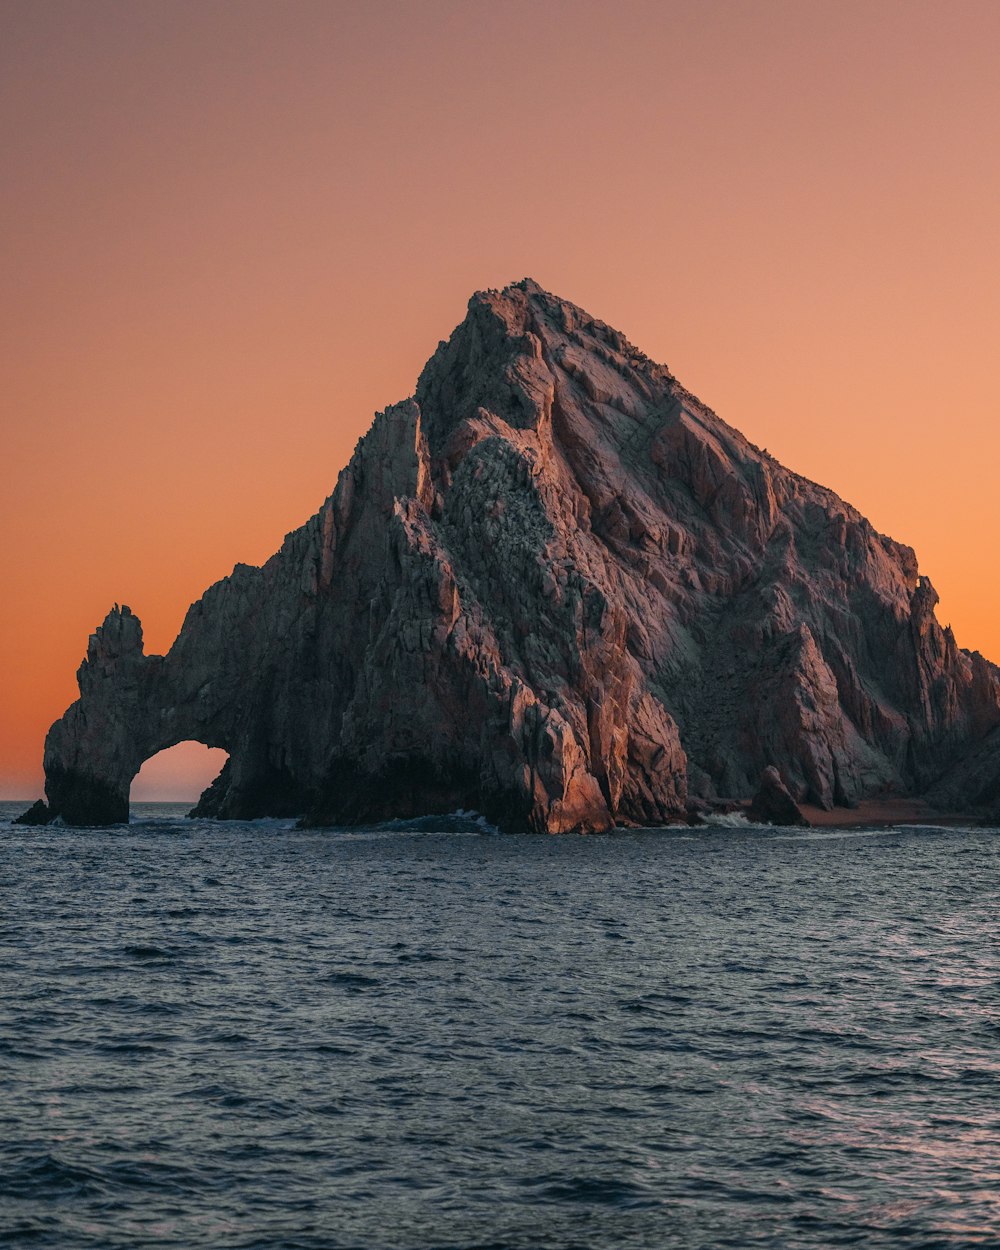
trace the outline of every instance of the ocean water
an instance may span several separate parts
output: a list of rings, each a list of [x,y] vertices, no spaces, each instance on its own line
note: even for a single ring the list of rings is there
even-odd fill
[[[1000,1245],[1000,830],[911,828],[882,832],[708,828],[582,838],[506,837],[479,830],[296,831],[287,821],[216,825],[180,819],[180,809],[143,807],[130,825],[102,831],[17,828],[0,812],[0,1244],[17,1247],[218,1249],[461,1248],[955,1247]]]

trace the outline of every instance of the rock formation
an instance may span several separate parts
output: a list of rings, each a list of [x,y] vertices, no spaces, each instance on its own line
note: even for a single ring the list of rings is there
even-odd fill
[[[962,651],[934,618],[936,595],[909,548],[883,536],[838,496],[794,474],[746,440],[610,327],[527,281],[472,297],[466,318],[426,364],[413,397],[378,415],[322,508],[261,568],[240,565],[192,606],[167,656],[144,655],[139,619],[117,606],[92,637],[79,675],[80,697],[48,734],[45,751],[47,814],[77,825],[125,820],[132,777],[151,754],[188,738],[228,750],[231,760],[195,810],[219,818],[301,813],[309,822],[350,823],[475,808],[507,829],[562,831],[667,822],[683,813],[687,796],[748,798],[765,766],[777,766],[795,799],[827,807],[884,792],[922,792],[1000,722],[1000,672],[980,656]]]
[[[39,800],[34,803],[24,812],[14,819],[13,823],[26,826],[41,826],[49,823],[50,815],[47,804],[43,800]]]
[[[989,825],[1000,825],[1000,727],[973,745],[929,790],[926,797],[937,809],[946,812],[971,814]]]
[[[784,783],[777,768],[769,765],[763,772],[758,790],[754,796],[747,811],[749,821],[782,826],[802,826],[810,824],[798,807]]]

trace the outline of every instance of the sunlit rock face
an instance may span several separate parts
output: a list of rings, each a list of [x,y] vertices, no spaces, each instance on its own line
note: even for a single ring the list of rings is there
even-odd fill
[[[223,817],[302,813],[311,822],[353,823],[468,808],[508,828],[558,832],[666,822],[684,813],[686,796],[749,798],[766,766],[777,766],[794,799],[828,807],[878,793],[923,791],[1000,720],[998,669],[959,648],[933,616],[936,597],[909,548],[883,536],[838,496],[796,475],[748,442],[610,327],[529,282],[473,296],[465,319],[424,368],[414,397],[378,415],[322,508],[261,569],[239,566],[192,606],[167,656],[144,656],[139,621],[116,607],[93,637],[79,676],[81,697],[49,732],[45,755],[49,812],[71,823],[104,823],[125,818],[130,781],[146,757],[189,737],[229,751],[231,760],[198,804],[201,814]]]

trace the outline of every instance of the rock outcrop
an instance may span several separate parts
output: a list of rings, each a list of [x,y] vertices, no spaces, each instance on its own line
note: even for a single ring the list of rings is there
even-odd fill
[[[24,812],[14,819],[13,823],[26,826],[42,826],[49,823],[50,815],[47,804],[43,800],[39,800],[34,803]]]
[[[196,810],[219,818],[301,813],[311,822],[348,823],[473,808],[508,829],[563,831],[663,823],[682,816],[687,796],[749,798],[764,767],[778,767],[794,799],[830,807],[881,792],[922,792],[1000,722],[1000,673],[982,657],[962,651],[933,615],[936,595],[909,548],[883,536],[838,496],[790,472],[730,427],[610,327],[527,281],[473,296],[465,319],[425,366],[414,397],[378,415],[324,505],[261,569],[240,565],[192,606],[167,656],[145,656],[139,620],[116,606],[92,638],[79,675],[80,697],[48,734],[45,751],[47,812],[75,825],[125,820],[131,780],[145,758],[189,738],[228,750],[231,759]]]
[[[747,811],[747,817],[753,822],[782,826],[805,826],[809,824],[785,785],[777,768],[770,766],[763,771],[758,789],[753,798]]]
[[[971,815],[990,825],[1000,825],[1000,727],[973,745],[929,790],[926,797],[939,811]]]

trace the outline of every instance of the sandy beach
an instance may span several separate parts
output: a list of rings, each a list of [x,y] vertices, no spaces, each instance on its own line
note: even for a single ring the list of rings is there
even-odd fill
[[[921,800],[900,797],[894,798],[866,800],[851,808],[837,807],[827,810],[808,804],[800,804],[800,809],[811,825],[822,827],[890,826],[907,823],[930,824],[944,826],[968,825],[975,823],[975,818],[966,814],[940,812]]]

